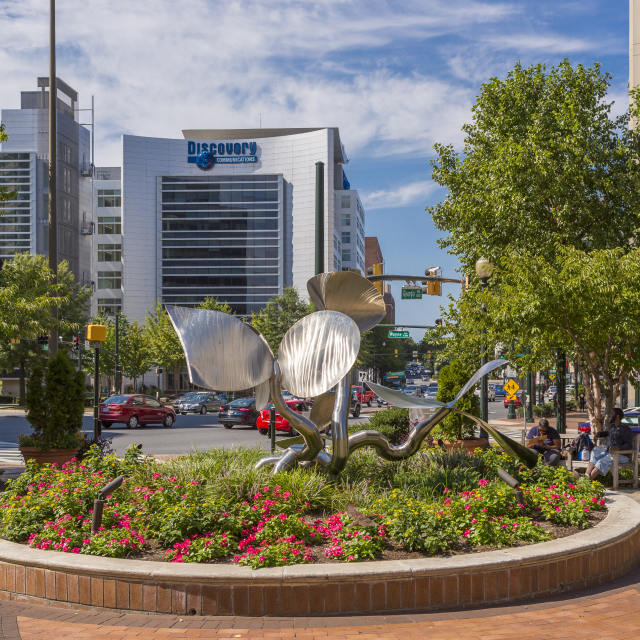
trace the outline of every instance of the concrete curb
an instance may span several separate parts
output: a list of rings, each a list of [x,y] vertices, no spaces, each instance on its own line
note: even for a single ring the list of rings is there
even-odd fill
[[[608,581],[628,571],[636,565],[640,556],[640,505],[625,495],[607,492],[608,516],[595,527],[569,537],[523,547],[454,556],[407,561],[389,561],[328,565],[302,565],[254,570],[233,565],[175,564],[84,556],[34,549],[0,539],[0,598],[34,602],[68,608],[100,607],[158,613],[205,613],[209,615],[299,615],[378,611],[407,611],[419,609],[436,609],[519,600]]]

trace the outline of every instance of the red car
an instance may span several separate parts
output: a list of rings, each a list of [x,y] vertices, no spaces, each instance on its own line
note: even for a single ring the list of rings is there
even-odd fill
[[[515,407],[522,407],[521,394],[519,390],[517,393],[516,391],[516,398],[513,402]],[[507,399],[508,396],[505,395],[504,400],[504,407],[507,408],[509,407],[510,403]]]
[[[273,405],[274,404],[270,402],[265,409],[262,410],[257,420],[257,427],[260,434],[267,436],[270,422],[270,410]],[[284,431],[296,436],[297,432],[292,427],[288,420],[284,418],[276,411],[276,431]],[[285,401],[289,408],[298,413],[302,413],[310,408],[307,403],[297,400],[285,400]]]
[[[352,393],[355,393],[361,405],[365,405],[371,407],[373,402],[375,401],[375,393],[362,385],[352,385]]]
[[[103,428],[109,428],[115,423],[123,423],[129,428],[153,424],[160,424],[167,428],[172,427],[176,420],[176,414],[172,407],[163,405],[153,397],[140,394],[129,394],[112,396],[99,405],[99,418]]]

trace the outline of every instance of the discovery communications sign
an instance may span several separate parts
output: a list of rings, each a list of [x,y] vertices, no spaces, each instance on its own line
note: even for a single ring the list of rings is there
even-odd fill
[[[221,142],[197,143],[193,141],[188,141],[188,163],[195,163],[201,170],[208,170],[215,164],[229,164],[256,163],[258,159],[256,154],[257,150],[257,142]]]

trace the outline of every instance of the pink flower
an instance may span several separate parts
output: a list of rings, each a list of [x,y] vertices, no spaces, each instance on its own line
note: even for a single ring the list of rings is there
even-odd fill
[[[555,510],[557,512],[561,512],[561,507],[556,507]]]
[[[481,479],[479,482],[479,486],[481,486],[481,487],[486,485],[490,482],[489,481],[485,479]]]
[[[466,538],[470,534],[471,530],[469,529],[464,531],[463,536]]]

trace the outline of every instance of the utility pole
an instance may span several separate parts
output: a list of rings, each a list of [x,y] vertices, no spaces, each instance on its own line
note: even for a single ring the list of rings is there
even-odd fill
[[[324,272],[325,269],[324,264],[324,162],[316,162],[316,182],[315,205],[315,271],[316,275]]]
[[[116,313],[115,322],[115,364],[114,387],[114,392],[116,395],[119,394],[119,313]]]
[[[556,397],[557,401],[556,418],[557,416],[556,428],[560,434],[566,434],[566,354],[561,350],[557,350],[557,363],[556,367],[557,371],[557,392]]]
[[[49,226],[48,257],[49,267],[53,273],[52,284],[57,284],[58,265],[57,260],[57,89],[55,43],[55,0],[50,0],[50,54],[49,77]],[[50,331],[49,338],[49,357],[55,356],[58,346],[58,332],[55,328]],[[58,315],[58,308],[55,304],[51,309],[51,315],[56,322]]]

